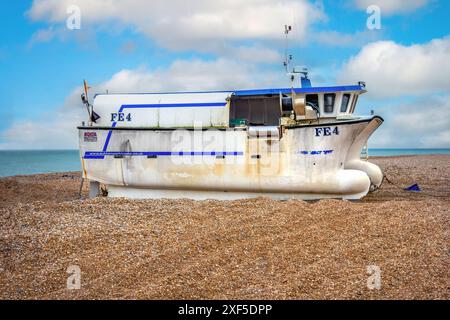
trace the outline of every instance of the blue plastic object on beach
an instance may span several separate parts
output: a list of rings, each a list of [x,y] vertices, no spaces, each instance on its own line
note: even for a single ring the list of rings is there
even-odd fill
[[[406,188],[403,189],[406,191],[413,191],[420,192],[421,190],[418,184],[413,184],[415,185],[412,185]]]

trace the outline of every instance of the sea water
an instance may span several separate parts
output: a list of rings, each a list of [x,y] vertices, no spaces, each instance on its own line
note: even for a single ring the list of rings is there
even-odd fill
[[[0,177],[19,175],[60,172],[75,171],[81,171],[81,164],[78,150],[28,150],[26,151],[0,151]]]
[[[450,154],[450,149],[404,149],[384,148],[386,149],[380,148],[369,148],[368,153],[369,151],[369,157],[372,156],[390,156],[413,155],[420,155],[441,154]]]
[[[31,151],[0,151],[0,177],[19,175],[75,171],[81,171],[81,164],[78,150],[35,150]],[[450,149],[375,149],[369,148],[369,156],[387,156],[410,155],[443,154],[450,154]]]

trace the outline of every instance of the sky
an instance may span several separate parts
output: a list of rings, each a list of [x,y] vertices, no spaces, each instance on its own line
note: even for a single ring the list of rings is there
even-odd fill
[[[295,65],[307,66],[314,86],[348,84],[365,81],[368,92],[359,99],[357,114],[369,114],[372,109],[386,121],[370,140],[369,147],[380,148],[450,148],[450,24],[449,20],[450,0],[338,0],[330,1],[284,0],[151,0],[43,0],[25,1],[7,1],[0,11],[0,118],[0,149],[77,149],[78,139],[77,127],[87,116],[80,99],[83,79],[88,80],[93,92],[139,92],[268,88],[290,85],[282,66],[284,51],[284,24],[293,25],[293,31],[290,37],[290,51],[293,55]],[[372,5],[379,9],[379,29],[373,19]]]

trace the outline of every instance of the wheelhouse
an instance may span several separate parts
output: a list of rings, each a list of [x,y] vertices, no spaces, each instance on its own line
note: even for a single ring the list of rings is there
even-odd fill
[[[349,117],[354,113],[359,95],[366,92],[363,85],[358,85],[354,86],[326,87],[316,87],[288,89],[289,88],[261,90],[243,90],[234,92],[230,99],[230,127],[247,125],[254,126],[275,126],[279,125],[283,118],[288,118],[296,122],[304,120],[310,122],[314,120],[329,120]]]

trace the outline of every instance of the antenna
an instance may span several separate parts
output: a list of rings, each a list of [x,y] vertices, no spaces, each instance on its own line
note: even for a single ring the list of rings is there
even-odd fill
[[[285,68],[286,73],[289,77],[291,82],[291,87],[294,88],[294,83],[296,76],[299,72],[295,70],[297,69],[295,68],[291,69],[291,63],[293,59],[293,55],[289,53],[289,34],[292,30],[292,26],[288,25],[285,25],[285,32],[284,30],[285,38],[285,60],[283,64]]]
[[[285,38],[285,60],[283,64],[287,73],[289,73],[290,67],[290,63],[292,60],[292,55],[289,54],[289,34],[292,30],[292,26],[288,25],[285,25],[285,32],[284,30]]]
[[[285,68],[286,73],[289,78],[291,82],[291,87],[294,88],[294,83],[297,77],[300,79],[302,87],[311,87],[311,82],[308,78],[308,69],[304,66],[297,66],[291,69],[291,64],[293,59],[293,55],[289,53],[289,34],[292,30],[292,26],[285,25],[285,32],[284,30],[285,38],[285,59],[283,64]]]

